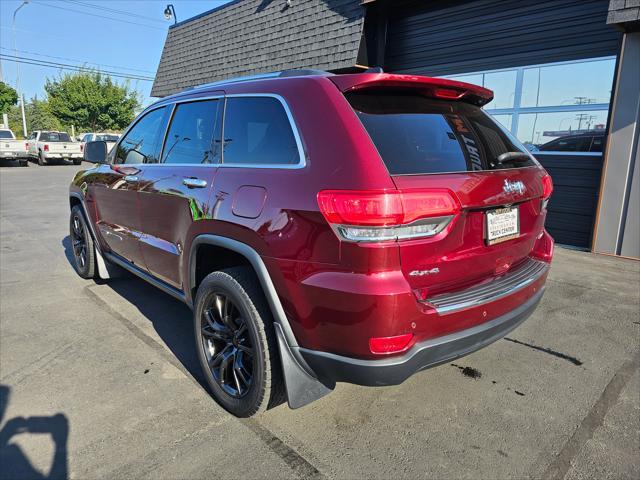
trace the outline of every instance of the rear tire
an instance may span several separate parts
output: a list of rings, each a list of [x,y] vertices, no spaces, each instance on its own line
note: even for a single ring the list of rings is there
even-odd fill
[[[96,274],[96,259],[94,242],[90,232],[81,206],[77,205],[72,208],[70,216],[70,238],[75,270],[82,278],[89,279],[94,278]]]
[[[47,165],[47,162],[42,153],[43,152],[39,152],[38,157],[38,163],[40,166],[44,166]]]
[[[199,286],[195,301],[194,316],[194,330],[198,357],[205,377],[215,400],[229,412],[239,417],[248,417],[284,402],[285,394],[276,336],[270,311],[255,273],[249,267],[235,267],[210,273]]]
[[[82,160],[80,159],[73,159],[73,164],[76,165],[80,165],[82,164]]]
[[[28,160],[24,159],[26,160],[20,160],[19,162],[19,166],[22,167],[28,167],[29,165]]]

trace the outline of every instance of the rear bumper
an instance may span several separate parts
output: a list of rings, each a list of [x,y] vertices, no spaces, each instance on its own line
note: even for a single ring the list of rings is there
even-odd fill
[[[542,297],[545,288],[541,288],[523,304],[511,311],[492,320],[458,332],[417,343],[407,352],[401,356],[374,360],[357,359],[329,353],[300,348],[301,355],[320,380],[327,386],[337,382],[345,382],[368,386],[380,386],[400,384],[416,372],[462,357],[486,346],[503,337],[518,326],[532,314]]]
[[[0,158],[7,159],[24,159],[28,158],[28,156],[27,152],[6,152],[0,151]]]
[[[83,157],[83,153],[43,153],[45,159],[82,159]]]

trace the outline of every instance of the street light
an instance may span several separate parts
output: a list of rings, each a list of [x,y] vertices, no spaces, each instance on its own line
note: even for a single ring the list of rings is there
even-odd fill
[[[22,118],[23,128],[23,134],[26,139],[27,136],[27,130],[25,113],[24,106],[24,96],[21,92],[19,83],[20,79],[20,63],[16,61],[16,89],[19,95],[20,101]],[[16,16],[18,12],[21,8],[29,3],[29,0],[24,0],[16,9],[13,14],[12,27],[13,41],[14,57],[17,58],[16,37],[15,30],[15,26]]]
[[[177,17],[176,15],[174,6],[172,4],[168,4],[165,9],[164,11],[164,15],[167,20],[171,20],[173,17],[174,21],[174,26],[177,22]]]

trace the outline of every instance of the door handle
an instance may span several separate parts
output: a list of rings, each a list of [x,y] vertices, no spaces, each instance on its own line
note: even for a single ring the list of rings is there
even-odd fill
[[[205,180],[200,179],[196,178],[184,178],[182,182],[183,184],[189,188],[203,188],[207,186],[207,181]]]
[[[139,181],[139,177],[134,175],[126,175],[123,179],[127,182],[134,183]]]

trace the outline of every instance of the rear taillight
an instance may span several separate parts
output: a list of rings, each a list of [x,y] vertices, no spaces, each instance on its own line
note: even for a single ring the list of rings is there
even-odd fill
[[[317,199],[321,211],[341,239],[358,242],[380,242],[432,236],[443,230],[460,210],[460,203],[451,191],[444,189],[433,189],[435,190],[381,191],[326,190],[318,193]]]
[[[48,144],[44,144],[44,147],[43,148],[45,152],[48,152],[49,150],[49,146]]]
[[[25,143],[25,150],[29,151],[28,150],[29,144],[27,143]]]
[[[551,195],[553,191],[553,183],[550,175],[549,174],[545,174],[542,178],[543,190],[543,198],[548,199]]]
[[[83,152],[83,149],[84,145],[82,144],[80,144],[80,151]]]
[[[543,191],[543,195],[541,207],[543,210],[546,209],[551,195],[553,191],[553,183],[550,174],[546,174],[542,177]]]
[[[413,338],[413,334],[411,333],[389,337],[378,337],[369,339],[369,347],[371,352],[375,354],[389,354],[402,352],[408,348]]]

